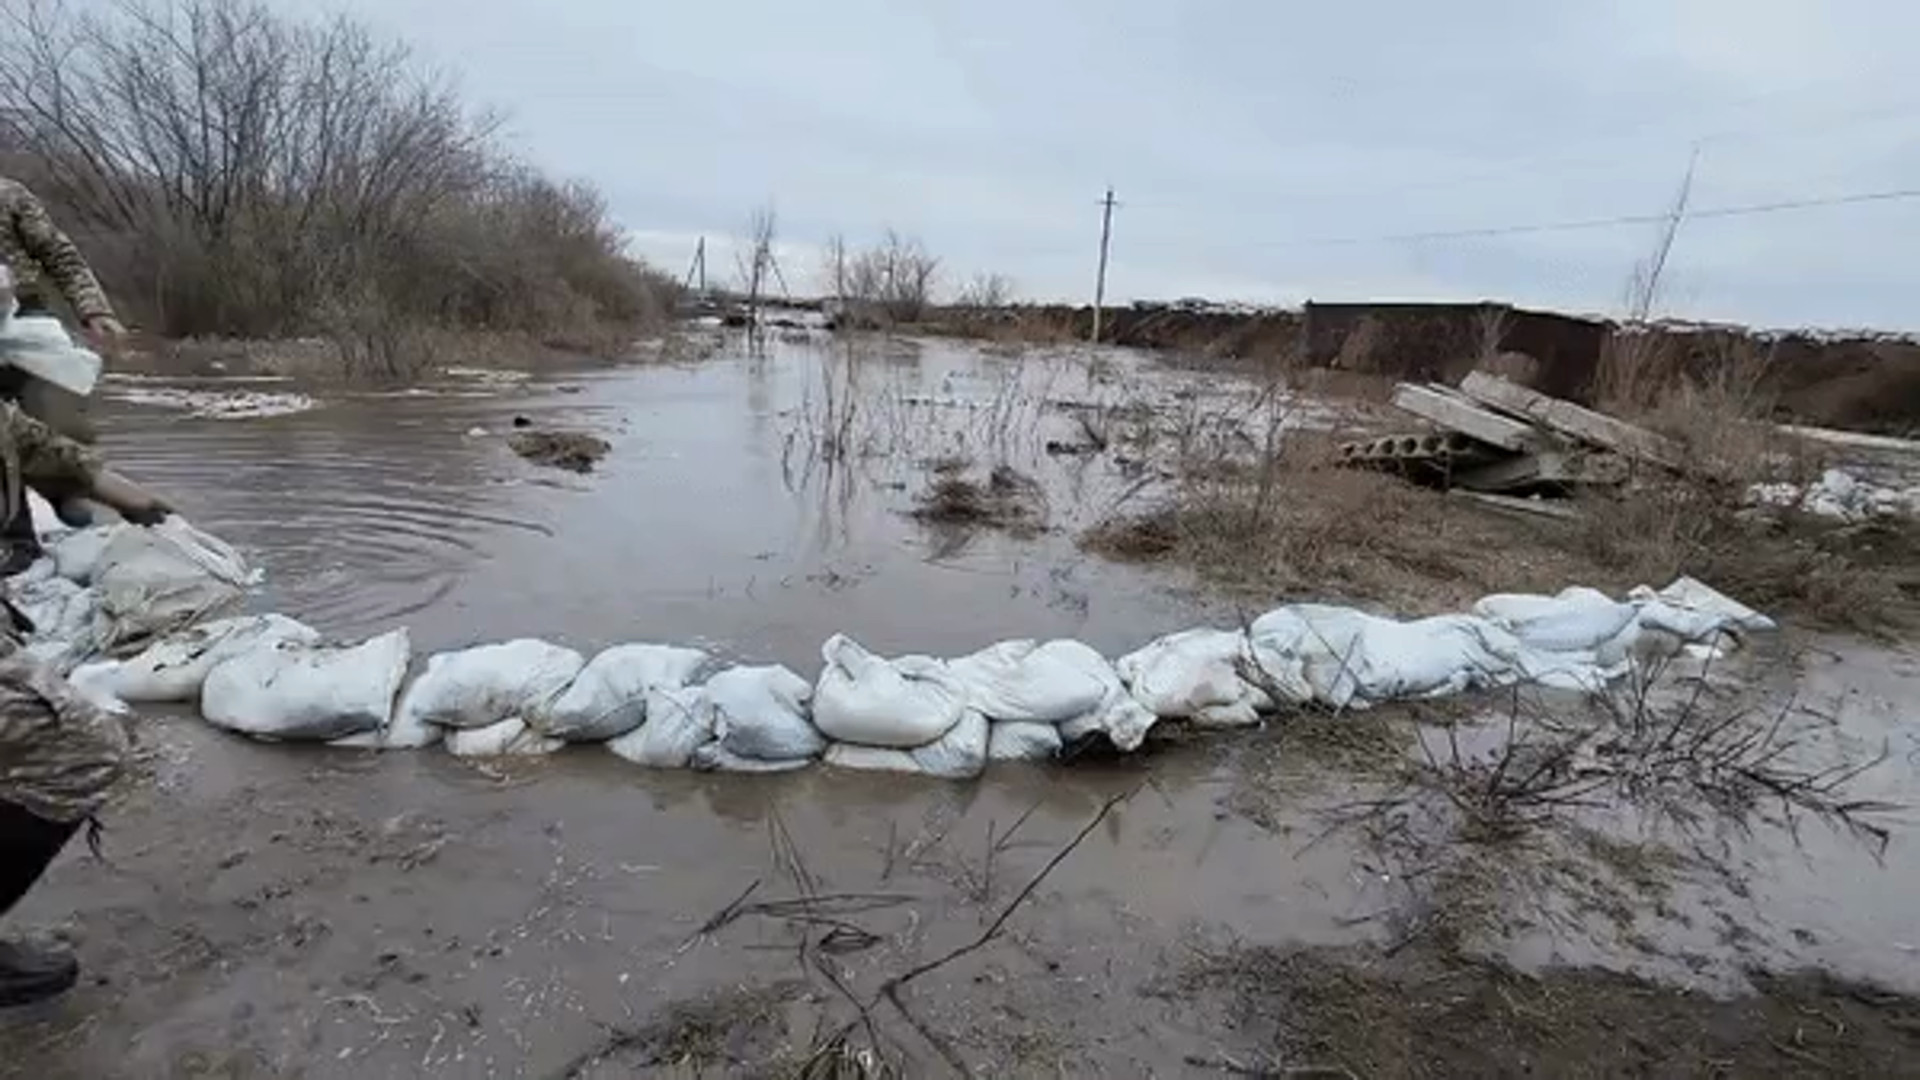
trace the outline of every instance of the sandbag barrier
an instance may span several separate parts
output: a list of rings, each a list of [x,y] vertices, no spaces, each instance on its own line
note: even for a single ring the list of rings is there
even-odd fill
[[[1137,750],[1158,722],[1229,728],[1257,724],[1283,709],[1310,706],[1347,710],[1523,683],[1595,693],[1651,656],[1714,655],[1773,622],[1691,578],[1617,599],[1577,586],[1553,596],[1506,594],[1485,597],[1466,613],[1402,621],[1326,604],[1282,605],[1242,629],[1193,629],[1162,636],[1113,662],[1077,640],[1003,641],[961,658],[880,657],[841,634],[823,644],[821,673],[811,682],[781,665],[723,665],[702,649],[660,644],[621,644],[589,656],[543,640],[521,639],[432,654],[409,682],[414,652],[405,628],[353,643],[328,642],[314,629],[284,615],[236,615],[257,575],[237,552],[176,518],[151,530],[120,525],[61,531],[48,513],[47,557],[9,583],[15,601],[38,626],[26,649],[62,671],[78,691],[111,710],[144,703],[192,703],[212,725],[253,738],[389,750],[443,745],[457,756],[545,755],[575,743],[596,743],[638,766],[746,772],[783,772],[812,764],[970,779],[994,760],[1044,760],[1095,739],[1122,753]]]

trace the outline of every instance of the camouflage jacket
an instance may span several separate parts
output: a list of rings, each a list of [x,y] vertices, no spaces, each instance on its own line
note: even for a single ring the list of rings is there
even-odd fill
[[[23,512],[26,487],[30,485],[49,489],[89,491],[103,464],[96,450],[57,432],[47,424],[31,416],[12,402],[0,401],[0,467],[0,515],[0,521],[9,520],[15,511]]]
[[[24,295],[39,289],[42,274],[67,298],[80,320],[114,316],[104,291],[76,245],[57,227],[39,200],[23,185],[0,176],[0,260],[8,265],[14,276],[17,290]]]
[[[126,769],[131,743],[123,721],[81,698],[54,669],[18,651],[17,641],[8,633],[0,636],[0,710],[0,798],[47,820],[63,822],[79,821],[95,814],[110,797]]]

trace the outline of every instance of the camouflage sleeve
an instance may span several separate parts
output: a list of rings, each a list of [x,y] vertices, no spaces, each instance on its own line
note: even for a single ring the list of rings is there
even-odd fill
[[[33,258],[65,296],[81,320],[113,316],[114,312],[101,286],[77,246],[54,222],[42,203],[23,187],[13,192],[14,227],[22,251]]]
[[[97,451],[57,432],[47,424],[29,415],[12,403],[0,403],[0,416],[4,417],[5,434],[10,435],[23,479],[27,484],[91,490],[103,463]]]

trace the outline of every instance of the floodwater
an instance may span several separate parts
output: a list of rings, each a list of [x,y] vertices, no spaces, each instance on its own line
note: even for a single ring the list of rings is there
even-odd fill
[[[495,769],[428,752],[385,755],[253,744],[168,714],[144,722],[154,780],[109,817],[105,864],[70,852],[20,914],[74,938],[89,979],[63,1001],[0,1021],[0,1058],[31,1077],[630,1076],[648,1061],[645,1031],[671,1006],[712,999],[750,1018],[740,993],[809,978],[809,993],[781,998],[774,1043],[730,1047],[740,1061],[802,1047],[822,1015],[846,1016],[834,978],[865,1000],[887,977],[974,940],[1088,823],[1099,820],[989,943],[914,983],[908,997],[920,1025],[1013,1074],[1180,1075],[1233,1038],[1230,1021],[1165,986],[1197,952],[1244,944],[1390,942],[1407,931],[1389,912],[1409,884],[1321,813],[1355,795],[1319,758],[1272,753],[1277,732],[1248,732],[1111,763],[996,768],[973,784],[815,770],[780,777],[642,771],[588,747]],[[879,651],[955,655],[1005,637],[1074,635],[1112,655],[1195,622],[1233,619],[1175,580],[1083,557],[1072,537],[1115,504],[1150,493],[1154,474],[1103,455],[1051,454],[1145,399],[1163,416],[1230,410],[1248,388],[1224,379],[1197,380],[1124,353],[999,355],[947,342],[899,342],[855,356],[794,340],[765,354],[517,379],[465,372],[407,394],[253,398],[248,409],[195,406],[206,397],[281,390],[202,383],[110,388],[103,426],[113,463],[252,555],[269,573],[261,602],[345,638],[408,624],[423,651],[534,634],[589,649],[621,641],[697,642],[729,656],[816,671],[818,643],[843,630]],[[1920,855],[1898,830],[1882,859],[1807,824],[1800,847],[1769,831],[1738,848],[1734,875],[1684,874],[1669,919],[1645,906],[1631,926],[1519,933],[1509,953],[1520,963],[1597,962],[1725,992],[1745,964],[1812,965],[1920,991]],[[1920,780],[1920,662],[1910,648],[1795,641],[1796,701],[1858,749],[1889,748],[1865,794],[1898,800]],[[1029,538],[928,529],[908,516],[932,458],[1016,465],[1046,491],[1048,530]],[[796,896],[881,896],[849,922],[877,936],[802,955],[789,923],[755,912],[701,932],[737,902]],[[516,419],[604,434],[612,453],[587,477],[530,467],[504,446]],[[942,1069],[939,1050],[889,1011],[880,1019],[930,1074]],[[1303,404],[1301,423],[1333,421]]]
[[[240,421],[151,406],[153,387],[111,406],[101,421],[114,465],[171,498],[194,522],[250,552],[269,574],[263,604],[340,635],[363,635],[405,622],[425,650],[531,634],[587,649],[627,641],[697,642],[734,656],[813,669],[825,638],[844,631],[877,650],[958,654],[1007,637],[1075,635],[1104,650],[1125,650],[1205,614],[1196,601],[1077,553],[1072,534],[1141,485],[1102,462],[1045,452],[1045,443],[1076,438],[1074,420],[1047,400],[1104,405],[1172,397],[1177,379],[1139,358],[1115,353],[1093,369],[1073,353],[1015,359],[939,342],[902,341],[850,358],[824,346],[772,343],[764,357],[725,356],[691,366],[656,365],[522,382],[466,376],[408,393],[323,399],[311,411]],[[1015,465],[1053,493],[1047,534],[1025,542],[986,532],[958,535],[921,526],[908,516],[936,457]],[[519,416],[537,426],[594,430],[613,442],[612,452],[589,477],[533,468],[509,453],[503,439]]]

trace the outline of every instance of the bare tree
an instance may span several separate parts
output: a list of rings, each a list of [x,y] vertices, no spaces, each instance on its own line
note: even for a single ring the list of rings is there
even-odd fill
[[[928,252],[917,238],[906,237],[889,229],[878,245],[855,254],[848,260],[845,278],[847,296],[870,306],[894,321],[909,322],[919,319],[930,304],[938,276],[939,260]]]
[[[756,321],[761,298],[765,293],[769,284],[779,273],[774,251],[777,238],[777,214],[772,204],[752,212],[745,239],[735,254],[736,271],[747,298],[750,319]]]
[[[526,311],[543,310],[556,328],[579,316],[618,317],[651,305],[641,296],[655,285],[630,259],[596,192],[541,180],[507,159],[495,145],[498,117],[466,107],[449,78],[418,65],[404,45],[382,40],[349,18],[302,20],[255,0],[121,0],[73,9],[59,0],[0,0],[0,98],[7,106],[0,128],[33,182],[88,243],[110,284],[164,332],[266,336],[312,332],[351,314],[354,321],[404,318],[426,323],[473,318],[528,323]]]
[[[1015,293],[1014,284],[1010,278],[996,273],[981,273],[974,276],[959,292],[956,301],[959,306],[980,309],[990,309],[1004,307],[1010,303]]]

